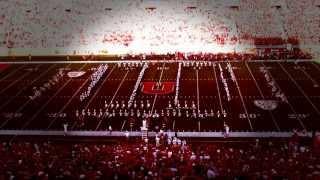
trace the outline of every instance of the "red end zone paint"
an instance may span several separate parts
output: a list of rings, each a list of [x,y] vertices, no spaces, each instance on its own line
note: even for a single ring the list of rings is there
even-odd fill
[[[0,64],[0,71],[2,71],[9,67],[11,65],[7,64]]]
[[[146,94],[150,94],[155,95],[155,94],[162,95],[169,94],[174,92],[175,84],[174,82],[161,82],[161,86],[159,87],[157,87],[157,82],[143,82],[142,85],[142,90],[141,88],[142,93]]]

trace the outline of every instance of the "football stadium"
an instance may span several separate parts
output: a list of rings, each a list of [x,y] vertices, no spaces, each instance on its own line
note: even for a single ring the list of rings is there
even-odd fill
[[[0,0],[0,179],[205,179],[320,179],[320,0],[115,0]]]

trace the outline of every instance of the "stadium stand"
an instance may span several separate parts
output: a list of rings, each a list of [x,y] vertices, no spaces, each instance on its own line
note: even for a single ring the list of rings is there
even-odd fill
[[[29,1],[1,1],[0,27],[1,51],[3,55],[26,55],[31,54],[35,55],[76,54],[100,54],[153,53],[162,54],[179,52],[200,53],[235,52],[239,53],[252,51],[255,47],[256,38],[266,40],[262,45],[282,45],[286,48],[292,38],[297,39],[300,47],[312,54],[319,45],[319,19],[319,8],[316,1],[281,1],[277,4],[273,1],[251,0],[235,1],[188,1],[184,0],[174,1],[163,0],[159,1],[92,1],[83,0],[77,1],[54,1],[47,3],[35,0]],[[298,45],[294,42],[293,46]]]
[[[0,179],[214,179],[320,179],[320,60],[320,9],[320,0],[106,0],[0,0]]]
[[[302,139],[297,136],[284,140],[257,140],[221,142],[193,143],[187,142],[183,139],[172,137],[161,136],[147,143],[141,142],[134,139],[123,139],[122,142],[115,143],[101,142],[92,143],[76,142],[52,142],[43,140],[32,142],[15,141],[10,143],[6,142],[0,144],[1,161],[0,170],[2,179],[71,179],[173,179],[212,179],[216,178],[221,179],[229,178],[252,179],[317,179],[320,175],[319,147],[318,142],[311,143]]]

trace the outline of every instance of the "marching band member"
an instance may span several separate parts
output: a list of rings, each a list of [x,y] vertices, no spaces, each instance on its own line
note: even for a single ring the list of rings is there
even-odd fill
[[[99,110],[99,118],[103,116],[103,113],[101,107]]]
[[[108,129],[109,131],[110,136],[112,132],[112,127],[113,126],[109,125]]]
[[[123,113],[122,114],[122,109],[120,109],[119,112],[119,116],[122,117]]]
[[[76,110],[76,114],[75,112],[77,118],[79,115],[79,110]]]
[[[147,100],[147,108],[151,108],[149,107],[151,106],[149,100]]]
[[[126,107],[126,105],[124,101],[121,102],[121,107],[122,109]]]
[[[131,115],[133,117],[135,114],[133,110],[134,109],[131,109],[130,113],[130,117]]]
[[[196,109],[196,106],[194,101],[192,101],[192,109]]]
[[[210,111],[210,116],[213,117],[214,117],[214,112],[212,108]]]
[[[177,114],[176,110],[174,108],[172,111],[173,116],[175,117]]]
[[[159,139],[158,135],[156,135],[155,140],[157,148],[160,144],[160,137]]]
[[[223,117],[226,118],[227,114],[225,110],[223,110]]]
[[[109,111],[110,110],[106,109],[104,114],[107,118],[109,115]]]
[[[127,117],[129,116],[129,112],[128,114],[127,109],[125,109],[124,116]]]
[[[146,111],[144,109],[143,112],[143,116],[141,117],[146,118],[147,116]]]
[[[93,116],[96,116],[97,114],[96,109],[94,107]]]
[[[137,108],[137,104],[135,100],[134,103],[134,108]]]
[[[137,117],[139,118],[141,115],[139,108],[137,111]]]
[[[116,108],[117,110],[120,106],[118,101],[116,101]]]
[[[115,117],[116,113],[114,109],[112,112],[112,117]]]
[[[143,119],[142,124],[142,128],[146,129],[147,127],[147,120],[145,119]]]
[[[192,117],[196,118],[197,116],[195,109],[193,109],[192,113]]]

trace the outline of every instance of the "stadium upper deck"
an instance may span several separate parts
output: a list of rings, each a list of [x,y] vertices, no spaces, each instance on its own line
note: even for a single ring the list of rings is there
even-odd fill
[[[0,52],[1,56],[16,55],[23,55],[92,54],[121,54],[152,53],[163,54],[177,52],[189,52],[193,53],[204,52],[216,53],[221,52],[252,52],[258,46],[287,47],[298,46],[305,51],[316,53],[319,46],[319,12],[320,2],[316,0],[284,0],[280,1],[246,0],[213,1],[209,0],[182,0],[174,1],[164,0],[158,1],[144,0],[122,1],[110,0],[106,1],[96,0],[83,0],[73,1],[69,0],[59,1],[53,0],[45,1],[32,0],[28,1],[10,0],[1,0],[0,5]]]

